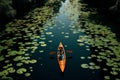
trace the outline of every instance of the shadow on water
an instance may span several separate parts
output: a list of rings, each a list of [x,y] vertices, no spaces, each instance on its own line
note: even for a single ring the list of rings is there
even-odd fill
[[[64,77],[64,72],[60,72],[60,75],[63,79]]]

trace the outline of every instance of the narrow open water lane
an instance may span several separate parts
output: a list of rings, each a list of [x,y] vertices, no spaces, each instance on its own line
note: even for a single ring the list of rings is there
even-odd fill
[[[86,59],[82,60],[79,58],[82,56],[87,57],[89,56],[91,52],[87,50],[86,51],[86,46],[90,46],[89,45],[85,45],[81,47],[78,44],[77,40],[79,36],[84,36],[86,35],[82,32],[81,31],[79,25],[76,24],[80,22],[77,22],[77,21],[79,17],[80,12],[78,11],[79,7],[79,3],[77,3],[77,0],[72,3],[68,0],[64,1],[66,2],[62,2],[62,5],[59,11],[59,13],[54,16],[53,17],[52,19],[48,20],[46,24],[44,25],[44,29],[40,36],[41,37],[43,38],[43,42],[44,42],[48,45],[44,47],[39,47],[39,50],[43,50],[45,52],[40,52],[42,53],[34,55],[35,59],[36,58],[41,55],[42,59],[40,62],[38,59],[38,63],[34,66],[37,68],[35,68],[33,76],[30,78],[37,80],[37,79],[44,80],[99,80],[99,72],[98,70],[94,70],[84,69],[79,66],[83,63],[89,63],[90,61],[90,59]],[[57,54],[53,54],[51,55],[48,53],[53,52],[57,52],[57,49],[59,42],[62,42],[65,48],[67,57],[67,62],[66,66],[67,66],[65,71],[63,75],[61,73],[57,62],[56,55]],[[67,53],[67,50],[72,50],[72,53]],[[39,42],[42,42],[40,39]],[[76,25],[76,26],[74,25],[75,23]],[[45,41],[44,39],[45,37]]]

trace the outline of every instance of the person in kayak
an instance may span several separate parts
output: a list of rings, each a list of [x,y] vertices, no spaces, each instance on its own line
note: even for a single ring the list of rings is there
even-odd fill
[[[60,49],[59,52],[59,59],[62,60],[64,59],[64,55],[63,48],[62,47],[58,48]]]

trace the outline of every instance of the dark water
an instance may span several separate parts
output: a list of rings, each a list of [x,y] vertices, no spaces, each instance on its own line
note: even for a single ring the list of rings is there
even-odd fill
[[[96,70],[84,69],[79,66],[83,63],[88,63],[91,61],[88,59],[81,60],[80,57],[82,56],[87,57],[89,56],[91,52],[86,50],[86,47],[84,46],[80,47],[77,42],[78,37],[81,35],[85,35],[84,33],[79,31],[79,26],[75,28],[71,28],[71,27],[73,24],[73,23],[77,22],[79,14],[78,10],[78,6],[75,5],[69,2],[71,1],[67,0],[66,0],[62,5],[60,9],[58,14],[57,14],[50,20],[45,24],[44,29],[41,35],[40,36],[47,39],[43,40],[47,45],[48,46],[44,47],[39,46],[38,52],[37,50],[36,53],[34,53],[32,57],[33,57],[39,61],[34,65],[33,66],[33,72],[31,76],[32,77],[26,78],[29,80],[100,80],[99,77],[99,70]],[[51,54],[48,54],[52,51],[56,52],[57,50],[57,48],[60,42],[62,42],[65,47],[65,51],[70,50],[74,51],[72,53],[68,53],[66,52],[67,57],[67,61],[66,68],[64,73],[61,73],[58,63],[57,64],[56,54],[49,55]],[[48,32],[52,32],[52,34],[50,35],[45,34]],[[53,25],[48,25],[52,23],[50,22],[54,22]],[[44,52],[39,52],[40,50],[44,50]],[[36,40],[39,42],[42,40]],[[69,17],[73,19],[68,19]],[[48,42],[51,40],[52,40],[52,42]],[[43,59],[40,59],[41,58]]]

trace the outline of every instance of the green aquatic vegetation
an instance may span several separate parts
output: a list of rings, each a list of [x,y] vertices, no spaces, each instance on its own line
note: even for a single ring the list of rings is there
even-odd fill
[[[69,33],[68,32],[64,33],[68,35]]]
[[[85,50],[90,51],[90,49],[88,48]]]
[[[11,67],[6,70],[10,73],[15,73],[16,70],[12,67]]]
[[[22,66],[24,64],[22,63],[17,63],[16,66]]]
[[[91,62],[88,64],[94,66],[96,64],[92,62]]]
[[[47,44],[43,43],[41,43],[42,48],[43,47],[47,46]]]
[[[15,72],[18,74],[22,74],[28,71],[27,70],[26,68],[20,68]]]
[[[0,72],[0,76],[6,76],[10,73],[6,70],[4,70]]]
[[[66,47],[68,47],[68,45],[63,45]]]
[[[31,62],[29,63],[33,64],[37,62],[37,60],[33,59],[29,61]]]
[[[97,57],[97,56],[92,54],[91,56],[92,58]]]
[[[45,36],[44,38],[39,38],[42,40],[46,40]]]
[[[83,56],[81,56],[80,59],[85,59],[85,57]]]
[[[27,53],[23,55],[27,56],[30,56],[30,54],[29,53]],[[30,58],[31,57],[29,57],[29,58]]]
[[[116,38],[116,34],[111,31],[110,28],[109,28],[106,26],[101,25],[94,23],[93,24],[90,20],[89,23],[87,27],[83,28],[82,28],[88,36],[87,37],[83,36],[79,36],[78,40],[76,41],[79,43],[84,43],[90,45],[94,48],[96,48],[93,51],[93,53],[91,53],[91,59],[94,58],[92,59],[96,59],[96,61],[100,63],[106,61],[106,63],[104,66],[103,64],[101,69],[104,71],[108,71],[107,72],[111,73],[111,75],[119,75],[117,74],[120,70],[119,69],[120,65],[118,63],[120,60],[120,47],[119,43]],[[95,65],[93,66],[92,64],[93,67],[90,67],[92,70],[93,68],[94,67],[94,69],[98,68],[96,69],[100,68],[101,64],[99,67]],[[111,67],[110,68],[114,70],[112,72],[112,70],[105,68],[107,67]],[[105,77],[105,80],[110,80],[109,78]],[[95,50],[95,54],[94,52]]]
[[[89,59],[91,59],[91,56],[86,57]]]
[[[46,32],[47,35],[52,35],[54,33],[50,32]]]
[[[100,66],[94,66],[95,69],[100,69]]]
[[[2,80],[15,80],[11,77],[7,77],[6,76],[2,77]]]
[[[61,32],[61,34],[64,34],[66,32]]]
[[[29,67],[29,69],[32,73],[33,71],[33,67]]]
[[[120,78],[116,78],[116,80],[120,80]]]
[[[118,75],[118,72],[114,71],[109,72],[113,75]]]
[[[20,61],[24,59],[22,56],[17,56],[12,60],[16,61]]]
[[[81,64],[81,67],[84,68],[89,68],[89,65],[87,64]]]
[[[89,66],[89,69],[93,69],[92,70],[96,68],[93,66]]]
[[[30,62],[30,60],[23,60],[25,59],[21,60],[22,63],[29,64]]]
[[[50,40],[47,42],[51,42],[50,43],[54,41]]]
[[[102,62],[102,59],[97,59],[98,62]]]
[[[84,43],[79,43],[78,45],[80,46],[84,46]]]
[[[4,48],[3,46],[0,46],[0,52],[5,49]]]
[[[108,71],[108,69],[107,68],[103,68],[103,71]]]
[[[110,76],[104,76],[104,79],[106,80],[110,80]]]
[[[0,61],[3,61],[5,59],[4,56],[1,55],[0,57]]]
[[[8,69],[6,68],[10,67],[14,65],[11,63],[9,64],[8,64],[5,66],[3,66],[4,69]]]
[[[15,67],[16,67],[16,71],[12,68],[13,66],[14,65],[9,66],[7,65],[3,66],[3,69],[7,69],[7,72],[6,70],[0,71],[0,75],[5,76],[10,75],[8,74],[16,72],[18,74],[23,74],[24,72],[26,77],[31,75],[30,73],[25,73],[27,70],[28,69],[22,68],[21,70],[21,66],[24,66],[24,62],[26,64],[33,64],[37,62],[37,60],[31,59],[29,58],[31,57],[25,57],[27,56],[31,56],[26,53],[30,48],[33,52],[34,51],[39,47],[37,46],[40,46],[37,41],[38,41],[37,39],[45,40],[46,39],[44,35],[44,37],[40,37],[38,34],[40,33],[45,35],[45,33],[44,33],[42,28],[41,28],[43,23],[44,25],[46,21],[46,20],[52,16],[53,14],[53,7],[43,6],[45,7],[37,8],[28,13],[29,14],[25,16],[23,20],[17,19],[15,19],[11,22],[6,25],[7,26],[5,30],[6,33],[4,34],[9,35],[13,37],[7,37],[10,39],[6,40],[3,40],[0,42],[5,43],[6,46],[2,47],[0,45],[0,53],[3,49],[7,49],[8,53],[4,56],[9,59],[10,58],[11,60],[10,61],[5,59],[6,58],[0,56],[0,61],[4,61],[3,62],[8,64],[9,63],[13,62]],[[48,33],[46,34],[52,36],[50,37],[54,37],[54,36],[52,32],[50,32]],[[15,46],[16,45],[18,46],[19,50],[15,50],[14,48],[11,48]],[[42,46],[46,46],[48,45],[44,43],[43,45],[42,43]],[[52,26],[54,23],[54,21],[52,21]],[[44,52],[44,50],[39,51],[42,52]],[[53,40],[49,41],[49,42],[53,42],[51,41]],[[30,41],[30,42],[27,41],[31,40]],[[33,71],[32,68],[31,71]],[[32,45],[33,47],[30,46]],[[18,69],[19,67],[20,69]]]
[[[8,54],[8,56],[15,56],[17,53],[17,51],[9,51]]]
[[[54,35],[49,35],[52,37],[54,37]]]
[[[45,51],[43,50],[38,51],[41,53],[42,53]]]
[[[42,48],[43,47],[47,46],[47,44],[41,44]]]
[[[64,36],[65,38],[69,38],[69,36]]]
[[[30,73],[25,73],[25,76],[28,77],[32,74]]]
[[[25,59],[27,60],[30,59],[30,55],[29,57],[30,54],[27,54],[29,55],[26,55],[27,56],[22,58]]]

